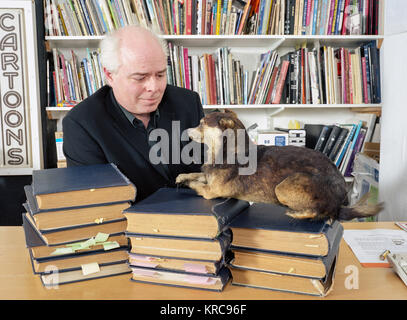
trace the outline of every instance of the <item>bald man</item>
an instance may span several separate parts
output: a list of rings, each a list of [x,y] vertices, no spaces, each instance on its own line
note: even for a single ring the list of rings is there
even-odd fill
[[[101,60],[107,85],[103,87],[73,108],[63,119],[64,142],[63,147],[68,166],[74,166],[107,163],[114,163],[137,187],[137,201],[142,200],[161,187],[175,187],[175,179],[179,173],[195,172],[200,170],[200,164],[183,163],[180,153],[183,147],[190,142],[180,138],[180,134],[188,128],[196,127],[204,114],[198,94],[192,91],[166,84],[167,56],[165,43],[150,30],[136,26],[130,26],[118,30],[106,37],[101,44]],[[169,148],[155,148],[155,152],[150,152],[159,139],[149,137],[155,132],[166,132],[169,140]],[[151,155],[158,157],[161,161],[152,160]]]

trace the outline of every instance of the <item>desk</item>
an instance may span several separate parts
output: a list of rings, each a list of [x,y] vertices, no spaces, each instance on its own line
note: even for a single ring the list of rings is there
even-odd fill
[[[131,274],[61,285],[56,289],[47,289],[42,285],[38,275],[34,275],[32,270],[28,251],[25,245],[25,240],[22,227],[0,227],[0,299],[35,299],[70,300],[74,299],[99,300],[127,300],[131,299],[146,300],[251,300],[277,299],[302,300],[357,300],[378,299],[407,300],[407,288],[391,268],[363,268],[342,238],[340,249],[333,290],[327,297],[323,298],[297,294],[234,286],[229,283],[222,292],[212,292],[201,290],[170,287],[158,285],[141,284],[130,281]],[[343,223],[345,229],[398,228],[392,222],[366,223],[352,223]],[[346,278],[352,274],[345,272],[347,266],[355,266],[359,277],[359,289],[348,290],[345,285]]]

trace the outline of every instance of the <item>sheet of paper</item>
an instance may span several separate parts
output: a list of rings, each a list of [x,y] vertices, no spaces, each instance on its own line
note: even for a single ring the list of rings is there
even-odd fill
[[[387,250],[393,253],[407,253],[407,233],[402,230],[378,229],[373,229],[369,230],[344,230],[344,239],[351,249],[363,267],[391,267],[387,260],[381,260],[380,255]]]

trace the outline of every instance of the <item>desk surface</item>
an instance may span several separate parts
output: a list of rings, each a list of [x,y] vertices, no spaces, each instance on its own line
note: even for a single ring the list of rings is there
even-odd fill
[[[123,300],[133,299],[144,300],[227,300],[231,299],[238,300],[288,299],[341,300],[357,300],[378,299],[407,300],[407,288],[391,268],[363,268],[345,242],[341,243],[333,290],[326,298],[313,297],[305,295],[234,286],[230,284],[221,292],[209,292],[201,290],[179,288],[157,285],[141,284],[130,281],[130,274],[111,277],[62,285],[55,289],[47,289],[42,285],[38,275],[34,275],[32,270],[28,251],[25,246],[25,241],[22,227],[0,227],[0,299],[36,299],[69,300],[73,299],[100,300],[118,299]],[[345,229],[398,228],[391,222],[380,222],[378,223],[343,223]],[[346,278],[351,274],[345,272],[347,266],[355,266],[359,273],[359,289],[347,290],[346,285]]]

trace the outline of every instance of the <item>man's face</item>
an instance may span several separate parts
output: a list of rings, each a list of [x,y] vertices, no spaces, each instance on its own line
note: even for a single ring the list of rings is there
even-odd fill
[[[167,58],[158,43],[151,41],[151,45],[141,47],[129,44],[122,48],[121,53],[121,65],[117,71],[113,73],[105,70],[106,76],[117,100],[123,107],[136,116],[147,116],[151,112],[156,110],[162,98],[167,84],[166,71]]]

